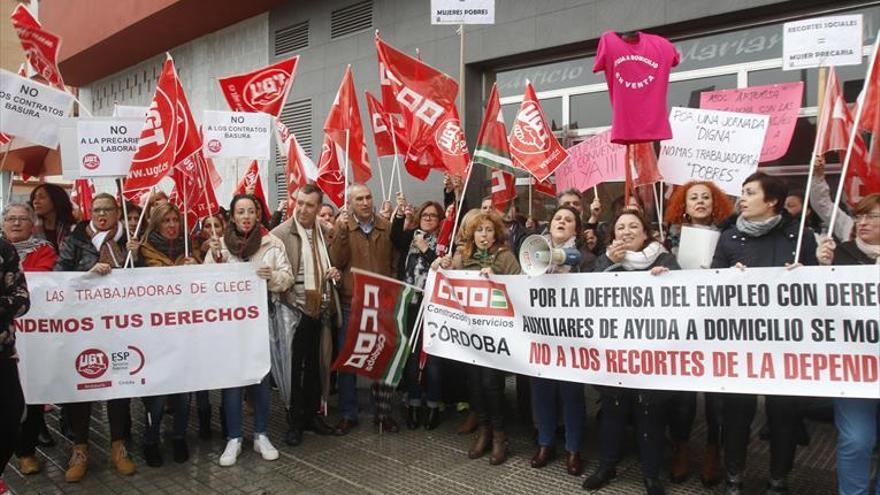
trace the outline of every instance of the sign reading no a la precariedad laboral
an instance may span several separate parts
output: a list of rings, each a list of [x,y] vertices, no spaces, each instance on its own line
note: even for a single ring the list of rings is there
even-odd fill
[[[494,24],[495,10],[495,0],[431,0],[431,23],[436,25],[481,24]]]
[[[785,23],[783,29],[783,70],[794,70],[808,68],[853,65],[859,65],[862,61],[863,32],[862,27],[862,14],[816,18]]]
[[[128,173],[133,158],[137,150],[139,137],[144,123],[143,118],[81,118],[76,121],[77,141],[77,155],[76,162],[79,167],[79,177],[125,177]],[[62,139],[62,149],[66,145]]]
[[[204,141],[204,149],[206,157],[233,158],[245,158],[261,160],[268,160],[270,156],[270,132],[272,128],[270,115],[259,112],[246,112],[212,111],[204,111],[203,125]]]
[[[59,130],[60,120],[66,117],[71,107],[72,95],[32,80],[17,75],[5,70],[0,69],[0,132],[40,145],[55,149],[59,143]]]
[[[665,180],[672,184],[681,185],[693,180],[706,180],[714,182],[727,194],[739,197],[743,180],[757,169],[766,133],[769,126],[769,116],[765,115],[673,107],[670,113],[670,122],[674,139],[664,142],[661,148],[658,166]]]

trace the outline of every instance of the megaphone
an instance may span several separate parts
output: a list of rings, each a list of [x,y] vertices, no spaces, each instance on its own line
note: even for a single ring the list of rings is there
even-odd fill
[[[521,246],[519,256],[519,260],[522,272],[530,276],[536,276],[544,274],[553,266],[565,265],[574,266],[580,264],[582,256],[581,252],[576,248],[553,248],[548,240],[543,235],[531,235],[524,240]]]

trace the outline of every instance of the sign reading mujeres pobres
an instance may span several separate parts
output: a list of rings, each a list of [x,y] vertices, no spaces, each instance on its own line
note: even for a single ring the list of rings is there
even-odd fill
[[[436,25],[451,24],[494,24],[495,12],[495,0],[431,0],[431,23]]]

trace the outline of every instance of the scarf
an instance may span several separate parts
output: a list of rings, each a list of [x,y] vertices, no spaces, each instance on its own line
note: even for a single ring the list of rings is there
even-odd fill
[[[550,245],[551,249],[556,248],[563,249],[576,248],[577,235],[573,236],[566,241],[560,246],[553,246],[552,240],[549,234],[543,235]],[[557,273],[569,273],[573,267],[569,265],[558,265],[552,264],[547,272],[548,274]]]
[[[248,261],[260,248],[262,237],[269,233],[262,225],[256,225],[247,235],[240,233],[233,224],[224,235],[224,241],[227,248],[231,254],[243,261]]]
[[[757,221],[751,221],[746,219],[741,215],[737,216],[736,225],[737,229],[742,233],[752,237],[760,237],[766,234],[778,225],[782,220],[782,216],[777,214],[765,220]]]
[[[855,236],[855,243],[857,248],[869,258],[875,261],[875,263],[880,264],[880,245],[875,245],[869,244],[863,241],[857,236]]]
[[[303,244],[300,263],[303,268],[305,296],[305,312],[310,315],[316,315],[320,313],[324,293],[322,283],[324,275],[330,264],[318,221],[314,225],[311,238],[294,215],[293,224]],[[309,244],[309,248],[305,249],[305,244]]]
[[[620,267],[627,271],[639,271],[646,270],[653,266],[661,254],[669,252],[659,242],[653,241],[644,249],[640,251],[625,251],[624,259],[621,262],[610,265],[605,271],[609,271],[615,268]]]
[[[185,244],[182,237],[170,240],[161,235],[158,231],[152,231],[148,237],[148,241],[152,246],[154,248],[169,259],[173,263],[181,256],[185,253]]]
[[[86,233],[90,238],[92,244],[98,252],[99,256],[98,262],[107,264],[114,268],[120,268],[122,265],[120,261],[124,261],[125,255],[117,242],[123,237],[124,228],[120,221],[108,230],[104,231],[98,231],[92,220],[86,228]]]
[[[51,243],[46,240],[32,236],[27,239],[22,241],[12,243],[19,257],[20,265],[24,263],[27,256],[41,247],[45,245],[51,245]]]
[[[425,261],[425,254],[431,251],[436,251],[437,243],[437,236],[433,233],[424,233],[424,239],[428,246],[428,250],[424,254],[417,248],[414,242],[411,242],[409,248],[405,261],[404,281],[407,283],[416,287],[423,287],[427,279],[430,269],[430,264]],[[418,297],[413,300],[413,304],[420,302]]]

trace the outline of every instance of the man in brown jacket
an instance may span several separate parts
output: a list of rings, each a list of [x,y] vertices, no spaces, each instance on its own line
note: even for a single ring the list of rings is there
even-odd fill
[[[320,406],[321,390],[319,371],[319,352],[322,327],[321,315],[331,301],[326,285],[330,279],[335,282],[340,280],[340,272],[329,264],[325,242],[328,233],[321,230],[321,222],[316,220],[323,196],[322,191],[312,184],[306,184],[297,190],[294,197],[295,209],[290,218],[270,232],[282,241],[295,278],[294,285],[282,295],[287,303],[301,311],[302,315],[294,336],[292,347],[291,393],[288,417],[289,429],[284,440],[288,445],[295,446],[301,443],[303,430],[311,430],[320,435],[329,435],[334,431],[316,414]]]
[[[330,256],[332,264],[342,272],[341,302],[342,306],[342,326],[338,334],[338,347],[342,348],[346,339],[353,289],[352,268],[357,268],[394,278],[394,249],[390,238],[391,226],[387,220],[375,214],[372,193],[366,185],[354,184],[348,188],[348,211],[340,214],[334,229],[334,239],[331,245]],[[340,420],[334,433],[345,436],[358,422],[358,405],[355,374],[339,373],[338,378]],[[391,415],[392,388],[375,382],[372,387],[376,406],[376,414],[374,422],[384,432],[396,432],[400,430]]]

